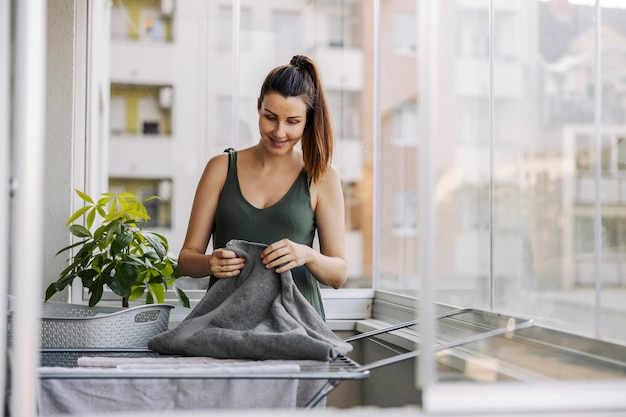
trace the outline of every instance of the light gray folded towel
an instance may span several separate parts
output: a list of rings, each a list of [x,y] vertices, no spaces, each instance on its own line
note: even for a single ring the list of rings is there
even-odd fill
[[[232,359],[309,359],[323,361],[331,360],[352,350],[352,346],[335,335],[320,316],[299,291],[293,281],[290,271],[279,274],[272,269],[267,269],[260,258],[266,245],[238,240],[232,240],[225,246],[246,260],[244,267],[237,277],[217,280],[198,304],[178,326],[154,337],[148,343],[149,348],[159,353]]]

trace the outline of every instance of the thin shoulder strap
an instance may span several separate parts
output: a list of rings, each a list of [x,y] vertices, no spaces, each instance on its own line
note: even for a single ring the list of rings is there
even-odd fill
[[[228,171],[230,171],[231,165],[236,163],[236,150],[233,148],[228,148],[224,150],[224,152],[229,154],[229,162]]]

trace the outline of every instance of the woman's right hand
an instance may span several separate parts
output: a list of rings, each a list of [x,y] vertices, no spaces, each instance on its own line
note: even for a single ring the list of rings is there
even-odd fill
[[[244,258],[238,257],[236,253],[230,250],[224,249],[215,249],[210,256],[209,263],[210,274],[217,278],[227,278],[237,276],[240,272],[244,265]]]

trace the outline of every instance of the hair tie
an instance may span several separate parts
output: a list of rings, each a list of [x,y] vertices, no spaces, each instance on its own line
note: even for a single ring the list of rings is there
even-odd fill
[[[305,61],[303,56],[299,55],[294,55],[296,56],[293,56],[290,62],[290,65],[294,66],[295,68],[299,70],[303,70],[305,67],[306,62]]]

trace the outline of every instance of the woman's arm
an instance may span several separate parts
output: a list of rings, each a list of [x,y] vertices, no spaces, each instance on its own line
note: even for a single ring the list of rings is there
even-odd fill
[[[232,277],[238,274],[243,265],[243,259],[237,257],[233,251],[218,249],[209,254],[205,254],[211,237],[219,197],[227,176],[228,164],[228,155],[222,154],[211,158],[207,164],[199,181],[193,203],[185,239],[178,260],[178,268],[181,275],[197,278],[212,275],[218,278]]]
[[[301,265],[305,265],[315,278],[323,284],[330,286],[336,289],[342,287],[346,280],[347,270],[345,258],[345,208],[339,175],[335,169],[331,167],[320,181],[311,186],[311,191],[320,246],[320,252],[305,245],[295,243],[287,239],[269,245],[262,254],[264,262],[268,268],[277,267],[276,272],[280,273]]]

